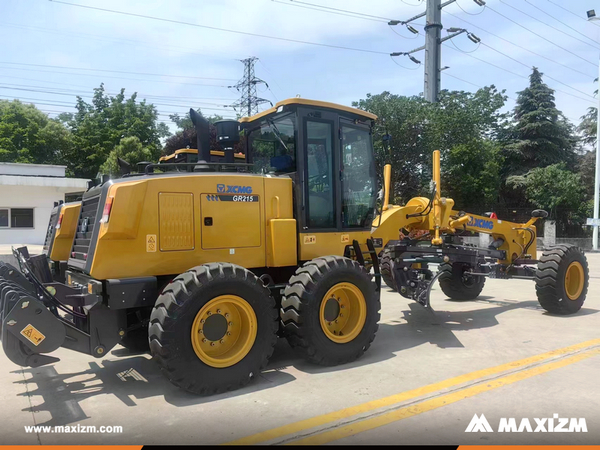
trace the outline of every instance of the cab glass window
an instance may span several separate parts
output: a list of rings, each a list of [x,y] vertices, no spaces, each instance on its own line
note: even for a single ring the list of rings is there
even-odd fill
[[[289,116],[273,120],[268,119],[261,123],[261,127],[251,131],[248,138],[248,142],[253,165],[251,170],[256,173],[288,173],[296,171],[295,127],[295,122],[292,116]]]
[[[332,125],[326,122],[306,121],[306,151],[308,198],[308,227],[313,228],[331,228],[336,227],[334,203]]]
[[[374,162],[371,147],[371,137],[368,130],[345,126],[342,126],[342,218],[343,228],[370,227],[376,200],[376,178],[374,170]]]

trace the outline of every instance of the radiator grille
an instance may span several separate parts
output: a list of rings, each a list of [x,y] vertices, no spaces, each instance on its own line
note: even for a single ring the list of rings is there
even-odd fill
[[[78,222],[76,235],[73,244],[71,258],[84,261],[87,260],[92,236],[94,229],[98,224],[99,220],[98,215],[98,207],[100,199],[100,195],[97,196],[83,199],[79,218]]]
[[[58,218],[59,212],[60,207],[55,207],[52,211],[49,221],[48,227],[43,247],[43,254],[49,255],[51,251],[53,240],[54,233]]]

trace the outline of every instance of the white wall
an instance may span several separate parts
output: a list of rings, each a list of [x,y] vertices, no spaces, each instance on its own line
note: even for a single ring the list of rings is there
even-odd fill
[[[5,175],[16,175],[39,176],[61,177],[65,177],[65,172],[66,166],[53,165],[37,164],[4,163],[0,163],[0,174]]]
[[[45,237],[50,216],[55,201],[64,200],[65,192],[64,188],[32,186],[12,186],[2,185],[0,188],[0,208],[34,208],[34,229],[14,228],[0,228],[0,244],[43,244]]]

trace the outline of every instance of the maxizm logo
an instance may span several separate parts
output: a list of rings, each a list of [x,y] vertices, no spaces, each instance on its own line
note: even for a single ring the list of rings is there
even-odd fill
[[[228,185],[227,186],[223,184],[217,184],[217,192],[220,193],[224,193],[247,194],[251,194],[252,192],[252,187],[250,186]]]
[[[553,414],[553,418],[534,418],[533,423],[527,418],[522,418],[518,424],[516,418],[501,418],[498,427],[498,432],[550,432],[587,432],[587,424],[585,418],[559,418],[559,414]],[[493,432],[493,429],[483,414],[479,417],[475,413],[465,432]]]
[[[486,229],[493,229],[494,225],[493,221],[489,220],[482,219],[478,219],[471,217],[467,225],[473,227],[481,228]]]

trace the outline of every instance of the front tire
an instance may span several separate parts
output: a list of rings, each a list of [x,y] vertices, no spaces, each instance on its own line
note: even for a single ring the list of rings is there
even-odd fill
[[[476,299],[482,292],[485,282],[485,277],[481,276],[465,275],[465,272],[470,268],[460,263],[449,264],[447,263],[441,263],[438,270],[442,272],[438,279],[440,287],[444,294],[449,298],[456,301],[466,301]]]
[[[369,348],[378,328],[380,301],[370,276],[360,264],[348,258],[337,256],[327,256],[311,260],[298,269],[285,288],[280,315],[286,337],[291,346],[299,350],[306,359],[317,364],[329,366],[343,364],[356,360]]]
[[[382,278],[384,282],[387,286],[395,291],[397,290],[395,282],[393,276],[393,261],[390,250],[386,247],[381,253],[379,261],[380,271]]]
[[[253,273],[237,265],[225,263],[212,263],[196,267],[178,276],[166,287],[158,298],[151,314],[149,332],[151,354],[158,363],[163,374],[175,385],[194,394],[208,395],[239,388],[245,385],[265,367],[272,353],[277,337],[278,324],[275,303],[269,291]]]
[[[554,247],[544,252],[538,263],[535,280],[537,297],[540,304],[545,310],[553,314],[566,315],[572,314],[580,310],[586,298],[589,282],[589,270],[586,258],[581,249],[568,243]]]

